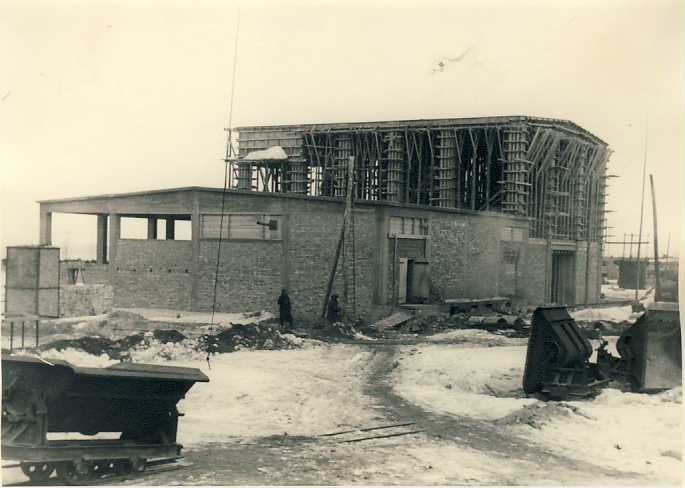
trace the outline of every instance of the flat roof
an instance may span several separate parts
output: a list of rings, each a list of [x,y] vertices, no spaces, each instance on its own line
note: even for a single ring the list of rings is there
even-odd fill
[[[405,208],[430,211],[485,216],[530,221],[529,217],[492,211],[460,208],[442,207],[396,202],[377,200],[354,199],[355,206],[383,206],[397,208]],[[94,200],[113,199],[171,193],[189,192],[193,191],[202,192],[221,193],[224,189],[211,187],[189,186],[164,189],[157,189],[145,191],[128,192],[115,194],[106,194],[44,200],[36,201],[40,204],[53,204],[77,202]],[[227,189],[225,194],[240,196],[291,199],[310,201],[336,203],[343,204],[345,200],[341,197],[315,196],[305,195],[296,193],[256,191]]]
[[[570,120],[553,118],[521,115],[505,115],[501,116],[425,119],[418,119],[387,121],[327,123],[269,125],[243,126],[234,129],[238,131],[279,130],[309,131],[313,132],[322,131],[339,131],[354,129],[388,129],[410,127],[470,125],[488,125],[519,122],[526,122],[541,125],[556,125],[594,140],[599,143],[607,145],[605,141]]]

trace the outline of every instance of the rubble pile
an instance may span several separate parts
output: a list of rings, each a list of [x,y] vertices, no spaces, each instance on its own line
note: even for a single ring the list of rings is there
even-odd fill
[[[194,359],[202,357],[208,352],[225,353],[248,349],[257,350],[271,350],[294,349],[303,347],[305,341],[291,334],[283,334],[268,325],[256,324],[237,324],[213,334],[204,334],[196,338],[188,337],[175,329],[157,329],[128,335],[117,339],[100,336],[86,336],[54,340],[40,346],[39,351],[50,351],[77,350],[96,356],[105,355],[114,360],[154,361],[158,359],[171,360]]]
[[[200,337],[197,343],[198,349],[217,353],[231,352],[248,349],[269,350],[295,349],[302,346],[303,340],[291,334],[283,334],[268,324],[236,324],[215,334],[205,334]]]
[[[524,337],[528,335],[529,321],[519,316],[494,312],[488,308],[472,314],[465,313],[420,315],[402,325],[399,331],[406,333],[425,335],[431,335],[451,329],[481,329],[491,332],[495,332],[512,337]]]
[[[39,350],[43,351],[52,350],[61,351],[67,349],[73,349],[97,356],[104,354],[115,360],[130,359],[131,350],[138,349],[145,349],[162,344],[173,344],[185,341],[186,336],[177,331],[163,330],[153,330],[148,332],[129,335],[119,339],[115,339],[99,336],[86,336],[69,339],[59,339],[40,346]]]

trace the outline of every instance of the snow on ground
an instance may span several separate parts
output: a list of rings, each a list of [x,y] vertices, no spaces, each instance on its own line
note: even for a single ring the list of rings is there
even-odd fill
[[[601,284],[601,292],[604,296],[604,300],[629,300],[631,301],[635,299],[635,289],[628,289],[620,288],[616,282],[611,283]],[[643,302],[646,301],[648,302],[653,301],[653,289],[640,289],[638,292],[638,299]]]
[[[154,348],[132,355],[135,361],[158,362],[169,365],[199,368],[210,378],[210,383],[196,383],[178,405],[179,411],[187,414],[179,420],[179,442],[185,445],[195,445],[207,442],[223,442],[236,437],[255,437],[275,435],[316,435],[351,427],[367,426],[375,415],[371,403],[363,392],[371,355],[353,346],[325,346],[318,343],[315,347],[293,350],[265,351],[242,351],[212,356],[209,369],[203,353],[195,353],[191,359],[164,361]],[[41,355],[45,360],[60,359],[83,367],[105,367],[115,363],[107,355],[95,356],[73,349],[66,349],[62,351],[48,350]]]
[[[517,345],[527,344],[527,338],[509,338],[505,336],[494,334],[484,330],[474,329],[460,329],[456,330],[451,330],[435,334],[425,337],[425,340],[429,342],[444,342],[467,343],[472,346],[478,345],[491,347],[494,346]]]
[[[427,345],[415,347],[401,347],[400,365],[396,370],[394,387],[398,393],[413,402],[427,409],[484,419],[494,419],[502,417],[524,406],[535,402],[535,400],[509,397],[494,397],[492,391],[502,394],[512,394],[521,389],[521,379],[525,360],[526,348],[520,346],[498,347],[459,347],[452,345]]]
[[[139,308],[124,308],[120,309],[115,309],[137,314],[150,321],[189,324],[187,323],[208,324],[212,323],[212,316],[211,312],[202,312],[184,311],[169,309]],[[247,324],[258,323],[272,318],[275,316],[268,312],[260,311],[249,313],[233,313],[215,312],[213,325],[221,327],[222,326],[227,327],[233,324]]]
[[[179,410],[188,414],[180,420],[179,435],[180,442],[187,445],[226,441],[230,437],[254,437],[274,435],[317,435],[353,426],[368,425],[374,413],[363,391],[370,355],[352,346],[329,346],[300,350],[236,352],[214,356],[209,370],[205,362],[194,361],[174,364],[201,368],[210,378],[210,383],[198,383],[189,392],[186,399],[179,403]]]
[[[657,395],[627,393],[612,389],[606,389],[592,401],[567,402],[578,409],[578,414],[561,417],[553,417],[541,428],[535,428],[528,425],[517,425],[514,430],[527,438],[544,445],[553,451],[580,460],[591,460],[596,464],[623,471],[635,471],[667,484],[681,484],[683,480],[682,445],[682,387]]]
[[[620,322],[633,320],[641,314],[634,314],[630,305],[625,306],[589,308],[585,308],[570,312],[570,314],[575,321],[597,321]]]
[[[594,399],[585,401],[546,403],[524,398],[499,398],[491,396],[492,392],[500,394],[521,388],[526,347],[465,348],[452,345],[422,345],[411,348],[404,347],[394,379],[396,391],[409,400],[429,410],[482,419],[499,419],[498,423],[560,455],[626,472],[635,472],[661,483],[678,484],[682,482],[682,387],[657,395],[636,394],[607,389]],[[610,340],[610,352],[614,346]]]

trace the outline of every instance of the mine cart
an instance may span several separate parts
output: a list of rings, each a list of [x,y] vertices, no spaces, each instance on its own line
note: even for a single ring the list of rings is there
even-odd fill
[[[564,399],[570,396],[580,397],[589,396],[597,392],[609,380],[602,377],[596,365],[589,362],[593,349],[588,340],[584,337],[565,307],[539,307],[533,314],[531,336],[529,340],[523,382],[524,391],[528,394],[538,392],[551,399]]]
[[[77,367],[66,362],[26,356],[2,355],[2,451],[4,459],[18,461],[23,472],[33,481],[46,481],[54,471],[67,483],[77,483],[114,473],[122,474],[145,470],[146,464],[177,460],[180,456],[182,447],[176,440],[179,413],[176,406],[195,382],[208,382],[208,378],[199,369],[131,363],[120,363],[104,368]],[[48,439],[48,433],[78,433],[89,437],[99,433],[118,433],[118,439],[90,439],[72,435],[60,440]]]

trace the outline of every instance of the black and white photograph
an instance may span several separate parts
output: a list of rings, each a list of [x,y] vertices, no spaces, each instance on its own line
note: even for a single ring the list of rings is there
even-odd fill
[[[681,0],[0,0],[0,150],[1,485],[6,486],[684,486],[681,256],[685,243],[685,2]]]

